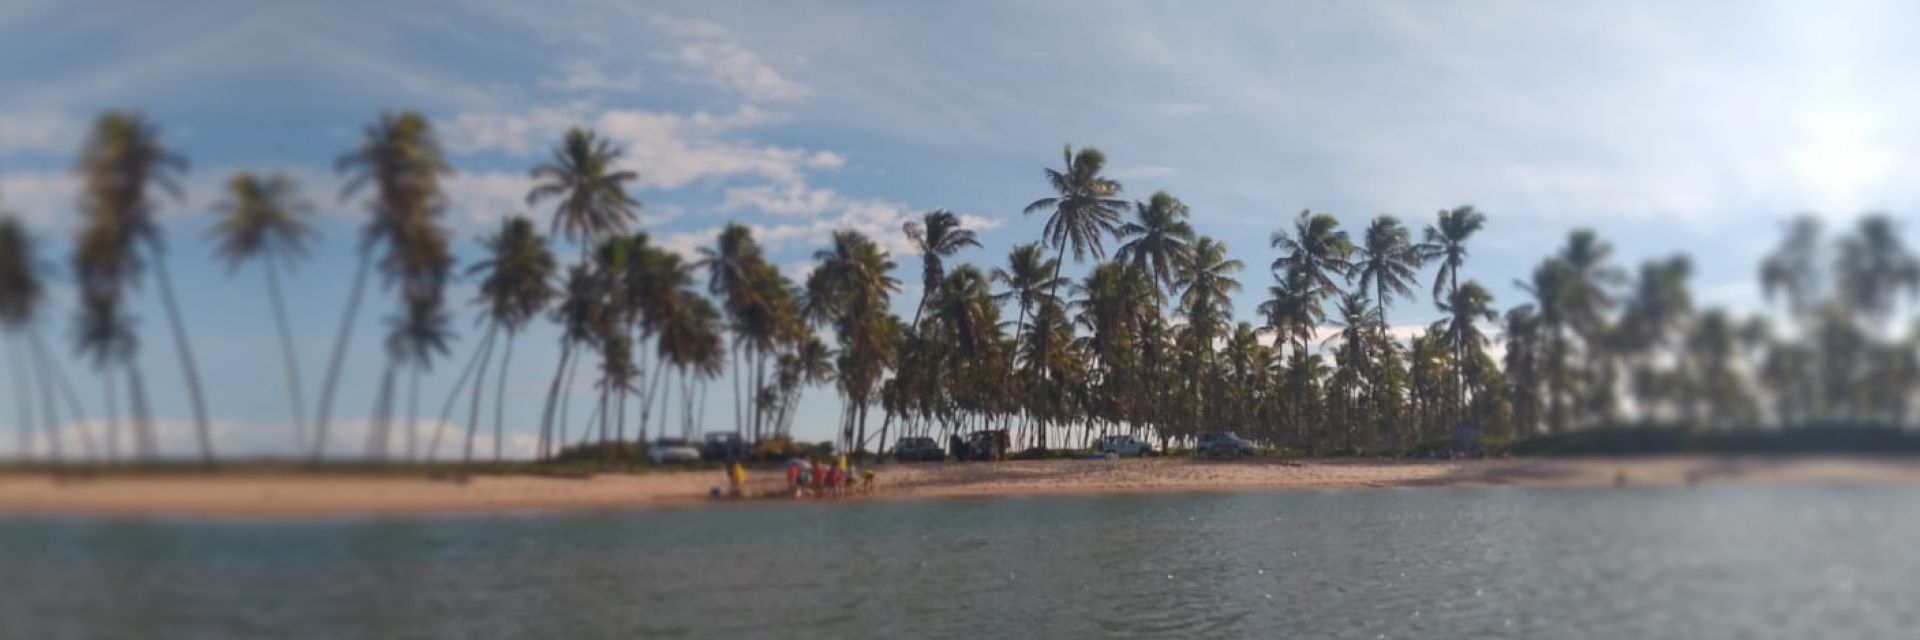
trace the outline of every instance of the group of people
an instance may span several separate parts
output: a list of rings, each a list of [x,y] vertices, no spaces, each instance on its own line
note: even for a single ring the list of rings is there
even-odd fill
[[[786,467],[788,492],[795,498],[811,497],[816,498],[837,497],[870,488],[875,474],[869,470],[862,470],[849,465],[847,457],[843,454],[836,457],[832,466],[816,460],[810,463],[800,458],[790,459]]]
[[[797,457],[789,460],[786,466],[787,493],[796,498],[824,498],[837,497],[865,491],[871,488],[875,475],[872,470],[863,470],[851,465],[845,455],[839,455],[831,465],[818,461],[809,461]],[[746,473],[743,464],[737,460],[729,463],[726,469],[729,486],[725,496],[734,499],[745,497]],[[717,486],[710,490],[714,498],[722,497],[721,491]]]

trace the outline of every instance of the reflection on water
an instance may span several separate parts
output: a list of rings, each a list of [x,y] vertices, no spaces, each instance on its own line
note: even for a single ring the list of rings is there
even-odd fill
[[[945,637],[1336,637],[1620,638],[1635,637],[1909,637],[1920,618],[1920,491],[1895,487],[1721,487],[1606,490],[1428,490],[811,504],[618,513],[268,522],[0,518],[0,638],[179,637]]]

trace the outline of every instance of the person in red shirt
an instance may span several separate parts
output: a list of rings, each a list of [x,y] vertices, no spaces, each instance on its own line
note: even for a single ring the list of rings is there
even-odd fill
[[[820,495],[821,491],[824,487],[827,473],[826,466],[816,460],[811,467],[811,479],[814,491],[816,495]]]
[[[841,485],[843,481],[843,471],[837,466],[830,468],[827,472],[827,477],[826,481],[829,494],[836,495],[840,492]]]

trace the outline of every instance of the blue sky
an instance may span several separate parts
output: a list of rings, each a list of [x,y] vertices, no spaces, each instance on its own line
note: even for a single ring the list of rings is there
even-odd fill
[[[447,183],[462,259],[476,256],[477,239],[506,215],[525,212],[526,173],[570,125],[589,125],[623,145],[641,178],[642,227],[679,251],[707,243],[726,219],[753,224],[777,265],[797,275],[833,229],[853,227],[879,237],[898,254],[907,286],[895,308],[911,309],[918,263],[898,229],[920,211],[940,206],[965,214],[986,245],[959,260],[997,264],[1011,245],[1036,238],[1040,222],[1019,211],[1046,190],[1039,169],[1059,164],[1062,144],[1099,146],[1134,199],[1165,188],[1191,205],[1198,230],[1221,239],[1249,266],[1236,308],[1247,319],[1269,281],[1267,235],[1303,208],[1335,213],[1351,228],[1385,212],[1422,227],[1442,208],[1471,203],[1491,216],[1464,275],[1489,284],[1502,308],[1524,301],[1512,284],[1577,226],[1600,230],[1625,266],[1682,250],[1695,254],[1697,299],[1748,311],[1761,307],[1753,269],[1788,215],[1805,211],[1844,220],[1865,209],[1913,212],[1920,189],[1904,178],[1920,148],[1920,89],[1907,32],[1920,8],[1900,3],[1721,3],[1333,2],[759,3],[707,2],[95,2],[78,12],[67,2],[7,0],[0,16],[0,205],[31,223],[51,260],[64,260],[73,229],[75,181],[67,172],[90,118],[105,108],[141,108],[192,161],[187,197],[162,212],[217,426],[231,453],[283,453],[292,449],[278,359],[259,273],[215,266],[203,237],[221,181],[235,170],[284,171],[300,179],[326,237],[292,283],[294,323],[311,394],[351,277],[350,237],[363,216],[357,203],[340,201],[331,163],[383,109],[416,109],[432,117],[459,173]],[[558,350],[548,326],[523,335],[508,384],[509,450],[526,452]],[[187,406],[151,292],[142,297],[143,356],[169,452],[185,454]],[[374,341],[391,301],[375,295],[364,314],[337,412],[347,422],[333,449],[357,451],[380,368]],[[830,389],[810,392],[798,417],[802,436],[827,439],[839,407]],[[462,343],[424,387],[430,414],[477,334],[465,309]],[[45,330],[65,346],[72,313],[63,281]],[[1437,315],[1424,295],[1391,311],[1395,325],[1425,324]],[[731,429],[731,395],[718,384],[708,398],[707,426]],[[70,360],[94,416],[99,395],[90,371]],[[11,411],[0,412],[0,432],[16,429]]]

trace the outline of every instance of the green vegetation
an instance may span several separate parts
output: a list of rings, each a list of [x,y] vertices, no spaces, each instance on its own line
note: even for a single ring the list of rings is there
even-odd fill
[[[285,328],[278,271],[304,255],[310,240],[297,187],[284,176],[233,175],[212,234],[217,254],[231,266],[261,265],[282,347],[294,440],[311,461],[325,457],[340,378],[370,274],[397,297],[383,345],[386,358],[362,460],[435,461],[447,426],[464,403],[461,469],[518,468],[503,461],[504,385],[518,334],[543,318],[560,326],[561,351],[540,416],[536,457],[559,468],[639,464],[652,437],[696,435],[707,384],[732,384],[734,432],[758,446],[756,459],[869,450],[898,438],[1008,429],[1019,458],[1074,456],[1103,434],[1127,432],[1176,451],[1203,431],[1234,430],[1277,455],[1437,455],[1465,449],[1534,454],[1742,451],[1911,451],[1912,402],[1920,385],[1920,324],[1901,328],[1898,313],[1920,293],[1920,266],[1888,216],[1869,215],[1835,238],[1804,217],[1761,265],[1761,281],[1785,323],[1693,307],[1687,257],[1656,259],[1629,273],[1594,232],[1578,229],[1517,284],[1528,299],[1504,302],[1464,274],[1473,244],[1493,220],[1470,206],[1446,208],[1420,229],[1389,214],[1370,219],[1356,238],[1331,214],[1307,210],[1276,221],[1266,294],[1248,316],[1236,317],[1233,294],[1255,283],[1222,242],[1193,228],[1188,206],[1164,191],[1130,202],[1098,149],[1067,147],[1024,212],[1045,218],[1040,241],[1012,247],[1002,264],[967,264],[964,253],[982,246],[964,216],[936,208],[904,229],[920,258],[920,293],[908,319],[892,313],[904,273],[882,242],[854,230],[836,231],[801,283],[771,265],[748,227],[730,223],[692,257],[671,252],[637,229],[643,206],[625,191],[638,175],[618,168],[623,151],[587,129],[569,130],[534,175],[528,206],[551,205],[549,232],[579,251],[564,265],[532,217],[511,215],[481,241],[486,256],[464,270],[482,283],[473,309],[483,326],[429,436],[417,432],[419,381],[454,347],[444,289],[454,270],[442,180],[451,173],[427,117],[384,113],[336,164],[368,216],[355,247],[357,268],[309,422],[296,352]],[[41,334],[51,322],[46,265],[19,221],[0,218],[0,321],[9,341],[22,450],[46,450],[49,461],[81,460],[152,460],[158,453],[126,298],[152,269],[194,411],[200,463],[216,459],[192,350],[173,299],[155,213],[188,165],[139,114],[106,113],[81,150],[83,219],[72,245],[76,352],[103,373],[106,434],[60,428],[85,421],[84,406]],[[831,384],[843,407],[829,447],[804,448],[791,442],[795,410],[804,391]],[[474,462],[496,345],[491,467]],[[576,403],[572,391],[584,367],[596,397]],[[1422,317],[1412,332],[1387,326],[1389,312]],[[131,455],[121,452],[121,404],[129,408]],[[1409,309],[1416,288],[1431,291],[1432,312]],[[405,378],[405,429],[393,430]]]

